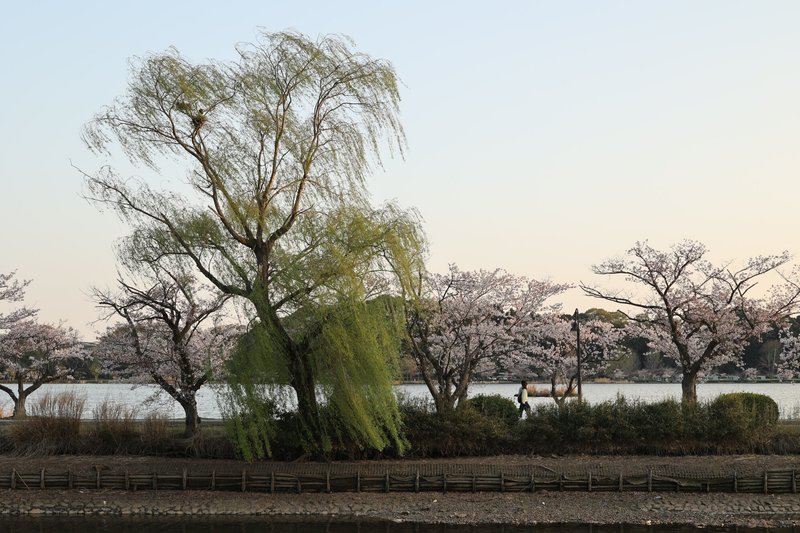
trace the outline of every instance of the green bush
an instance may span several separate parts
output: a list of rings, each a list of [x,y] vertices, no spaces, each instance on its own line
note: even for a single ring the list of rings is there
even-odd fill
[[[593,405],[573,400],[561,406],[550,404],[536,406],[532,417],[521,424],[516,432],[518,450],[527,453],[545,454],[554,453],[644,453],[667,454],[708,453],[746,453],[770,449],[770,442],[776,433],[777,406],[771,398],[753,394],[733,394],[721,396],[712,402],[686,403],[670,400],[653,403],[629,402],[622,398]],[[780,449],[790,449],[791,443],[788,437],[781,440]]]
[[[778,407],[776,402],[768,396],[759,394],[741,392],[720,395],[710,403],[709,408],[711,437],[720,440],[726,440],[759,437],[776,426],[778,419]]]
[[[487,416],[468,406],[450,413],[436,413],[431,404],[412,403],[400,405],[405,436],[409,444],[406,455],[412,457],[438,457],[481,456],[507,453],[515,448],[513,434],[506,422],[493,416]]]
[[[519,412],[517,404],[511,400],[500,395],[479,395],[468,400],[464,407],[472,409],[485,417],[496,420],[511,428],[515,427],[519,419]]]
[[[645,451],[661,444],[683,438],[685,434],[684,418],[681,403],[674,400],[667,400],[654,403],[633,402],[631,406],[630,425],[634,429],[636,442],[639,448]]]

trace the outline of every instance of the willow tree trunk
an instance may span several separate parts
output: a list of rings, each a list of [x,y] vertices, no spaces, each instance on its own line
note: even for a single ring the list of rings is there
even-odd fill
[[[266,334],[274,337],[278,344],[279,357],[285,358],[289,374],[289,384],[296,393],[298,416],[310,442],[304,444],[306,449],[325,452],[325,434],[323,430],[318,402],[316,395],[316,381],[310,351],[306,345],[295,342],[285,328],[271,304],[266,275],[264,280],[259,292],[254,292],[254,297],[249,298],[255,307],[260,321],[267,330]],[[269,264],[264,257],[259,256],[264,265]],[[262,272],[268,272],[267,268],[262,268]],[[263,356],[270,357],[269,353]]]
[[[298,414],[302,424],[312,442],[306,444],[305,448],[323,451],[325,437],[322,425],[318,401],[317,401],[315,380],[309,354],[293,346],[289,354],[290,359],[289,363],[290,383],[296,394],[298,403]]]

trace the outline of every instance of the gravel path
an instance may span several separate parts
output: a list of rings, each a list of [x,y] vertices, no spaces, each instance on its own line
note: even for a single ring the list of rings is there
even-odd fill
[[[733,494],[704,494],[686,495],[666,493],[589,493],[443,494],[429,493],[357,494],[353,493],[333,494],[274,495],[230,493],[155,491],[125,492],[124,491],[0,491],[0,515],[104,515],[159,516],[256,515],[300,517],[310,516],[334,519],[365,518],[404,522],[463,524],[508,524],[527,525],[552,523],[631,524],[691,524],[701,526],[763,526],[768,527],[800,525],[800,497],[787,495],[764,496]]]

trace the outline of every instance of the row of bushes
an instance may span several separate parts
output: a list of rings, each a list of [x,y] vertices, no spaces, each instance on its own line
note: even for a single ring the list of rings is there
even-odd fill
[[[685,404],[672,400],[648,403],[621,398],[594,405],[578,401],[568,402],[561,407],[551,404],[535,406],[528,418],[519,421],[517,405],[502,396],[480,396],[468,401],[466,405],[451,415],[442,416],[421,405],[407,405],[403,408],[411,455],[434,457],[488,455],[508,453],[539,454],[590,453],[599,454],[674,454],[766,452],[779,453],[800,448],[800,439],[778,428],[778,405],[768,396],[749,393],[724,394],[709,403]]]
[[[754,452],[782,453],[800,450],[800,437],[777,427],[778,407],[770,397],[749,393],[723,394],[713,401],[689,405],[670,400],[655,403],[631,402],[622,398],[594,405],[577,401],[567,402],[562,408],[552,404],[536,406],[528,418],[520,421],[516,404],[502,396],[477,396],[449,415],[437,414],[429,403],[404,401],[401,407],[407,445],[404,457],[446,457],[491,455],[515,453],[531,454],[602,453],[643,454],[749,453]],[[190,455],[205,457],[235,457],[234,447],[220,426],[207,428],[192,440],[179,438],[180,428],[172,427],[164,416],[152,415],[143,420],[136,420],[133,412],[121,406],[107,402],[94,409],[92,421],[81,421],[85,399],[71,394],[45,396],[32,410],[30,420],[10,425],[9,431],[0,433],[0,451],[28,454],[133,454]],[[302,435],[297,417],[290,414],[279,417],[272,447],[274,459],[295,460],[304,454]],[[334,442],[334,458],[398,457],[397,450],[365,451],[341,442]]]

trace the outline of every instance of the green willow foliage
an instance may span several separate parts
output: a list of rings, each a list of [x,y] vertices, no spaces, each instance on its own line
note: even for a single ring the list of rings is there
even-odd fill
[[[391,383],[399,373],[397,358],[404,333],[403,310],[399,296],[389,294],[403,290],[399,280],[407,279],[418,268],[422,243],[416,222],[402,212],[388,207],[371,213],[350,211],[331,218],[328,230],[316,227],[312,233],[318,237],[332,231],[317,253],[306,258],[295,274],[305,280],[310,273],[325,273],[326,285],[312,298],[307,298],[290,314],[281,319],[282,328],[290,333],[297,344],[307,350],[316,382],[316,395],[320,405],[320,432],[308,426],[301,416],[297,419],[300,443],[307,453],[329,453],[336,445],[381,450],[389,446],[402,451],[405,447],[401,434],[401,422]],[[253,328],[230,363],[229,393],[225,401],[227,426],[244,457],[249,460],[270,456],[278,417],[290,411],[296,400],[287,384],[291,383],[290,357],[285,354],[280,332],[260,321]],[[391,277],[378,270],[382,266],[390,270]]]
[[[389,446],[402,451],[404,445],[400,432],[401,422],[391,383],[397,374],[397,357],[402,326],[391,298],[381,297],[367,302],[355,298],[344,300],[333,306],[322,306],[303,312],[312,314],[302,319],[306,330],[301,333],[308,343],[317,383],[317,395],[320,402],[323,432],[320,440],[298,419],[301,445],[307,453],[329,453],[336,446],[377,449],[383,449]],[[275,426],[278,416],[289,411],[294,399],[285,384],[289,373],[284,364],[286,357],[263,357],[263,354],[277,354],[278,347],[272,334],[259,325],[253,329],[246,344],[231,362],[232,369],[229,392],[226,398],[227,427],[243,456],[249,460],[272,455],[271,444],[275,437]]]
[[[419,271],[424,242],[416,214],[390,205],[375,209],[370,205],[364,179],[380,160],[382,148],[402,152],[406,142],[400,121],[397,77],[390,63],[356,51],[350,39],[328,35],[313,41],[295,32],[263,33],[257,42],[239,46],[237,61],[192,63],[173,49],[131,61],[132,76],[126,93],[94,118],[83,132],[90,149],[107,154],[113,144],[134,161],[159,173],[166,157],[184,165],[189,184],[179,192],[156,190],[146,183],[123,179],[108,168],[86,178],[90,198],[102,206],[109,206],[133,226],[132,240],[146,261],[183,261],[220,291],[235,297],[252,319],[251,330],[231,364],[230,427],[247,458],[269,456],[277,419],[290,398],[295,401],[300,443],[313,453],[329,451],[336,441],[379,448],[400,443],[396,409],[389,387],[396,366],[397,318],[380,296],[401,295],[413,271]]]

